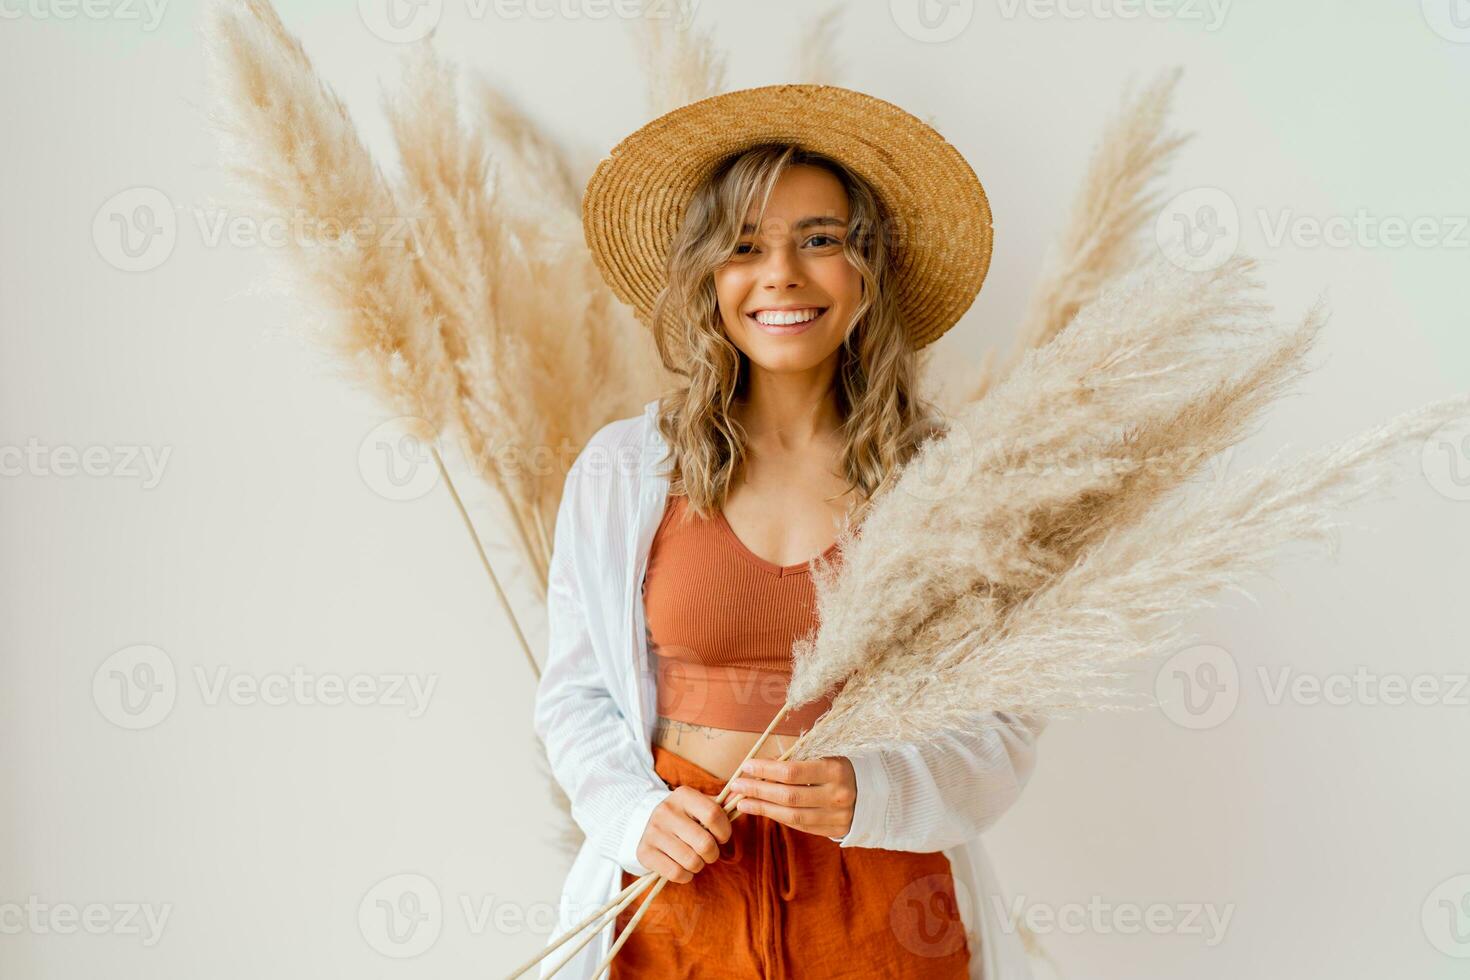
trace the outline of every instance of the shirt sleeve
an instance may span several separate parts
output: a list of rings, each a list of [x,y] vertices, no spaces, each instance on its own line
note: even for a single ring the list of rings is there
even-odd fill
[[[852,824],[844,837],[830,837],[842,846],[930,852],[943,850],[983,834],[1017,801],[1034,768],[1037,740],[1047,722],[1042,716],[987,712],[980,716],[973,731],[951,731],[928,741],[865,751],[848,757],[853,764],[857,790]]]
[[[554,530],[553,549],[549,564],[547,603],[549,646],[533,709],[533,728],[545,747],[552,773],[570,800],[571,815],[598,852],[639,877],[650,871],[637,860],[637,847],[654,808],[672,792],[639,751],[639,735],[614,700],[599,665],[586,612],[587,593],[581,572],[590,565],[577,550],[587,546],[586,533],[616,533],[613,527],[584,528],[580,525],[587,506],[579,500],[578,467],[575,462],[567,477]],[[602,506],[612,506],[604,493]]]

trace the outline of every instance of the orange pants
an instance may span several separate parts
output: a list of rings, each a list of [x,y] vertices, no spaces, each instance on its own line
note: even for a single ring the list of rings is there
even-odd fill
[[[637,978],[867,978],[967,978],[970,952],[959,913],[949,861],[945,854],[842,847],[827,837],[796,830],[762,815],[742,814],[731,823],[732,836],[720,849],[720,859],[697,872],[690,883],[667,883],[611,964],[610,980]],[[672,788],[687,784],[713,798],[724,787],[724,780],[661,745],[653,745],[655,771]],[[649,896],[646,890],[618,915],[618,935]],[[637,880],[634,875],[622,872],[622,888]]]

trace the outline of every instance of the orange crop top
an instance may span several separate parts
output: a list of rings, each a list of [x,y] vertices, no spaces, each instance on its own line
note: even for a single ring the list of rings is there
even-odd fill
[[[720,510],[707,520],[694,517],[684,524],[687,496],[671,495],[651,546],[643,588],[649,648],[656,664],[658,714],[671,719],[739,731],[763,732],[784,703],[792,668],[792,644],[815,629],[817,622],[810,561],[784,567],[757,556],[740,541]],[[787,715],[772,732],[797,736],[827,710],[840,687]],[[822,556],[841,560],[836,541]]]

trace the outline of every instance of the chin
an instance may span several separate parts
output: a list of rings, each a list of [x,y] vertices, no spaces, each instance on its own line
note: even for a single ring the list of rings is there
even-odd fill
[[[795,337],[785,338],[763,336],[751,338],[747,351],[752,361],[761,367],[772,371],[791,372],[811,369],[823,363],[840,347],[841,337],[835,337],[799,335]]]

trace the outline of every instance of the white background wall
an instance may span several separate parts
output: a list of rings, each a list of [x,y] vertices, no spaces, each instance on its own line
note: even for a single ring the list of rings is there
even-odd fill
[[[54,475],[28,464],[0,484],[0,976],[22,978],[497,976],[542,946],[566,864],[547,838],[552,809],[529,729],[532,681],[442,487],[398,503],[375,492],[358,466],[359,446],[389,412],[338,380],[295,339],[291,308],[252,287],[271,269],[266,249],[210,243],[195,218],[224,189],[206,129],[197,3],[172,2],[150,30],[148,8],[103,3],[91,17],[56,0],[0,0],[0,173],[0,445],[166,451],[161,477]],[[1470,970],[1470,795],[1468,691],[1453,705],[1275,702],[1259,673],[1424,678],[1447,693],[1467,669],[1464,603],[1470,565],[1470,441],[1407,455],[1392,499],[1357,507],[1336,558],[1292,558],[1254,589],[1259,607],[1233,598],[1197,627],[1239,669],[1228,718],[1196,731],[1157,711],[1058,723],[1043,738],[1039,767],[1023,800],[987,838],[1001,876],[1070,978],[1450,978]],[[1124,0],[1029,6],[1000,1],[949,5],[951,40],[922,41],[901,30],[889,4],[848,5],[839,80],[931,117],[977,168],[995,208],[998,241],[988,284],[966,319],[941,344],[946,370],[1009,338],[1047,243],[1063,218],[1096,133],[1129,78],[1184,64],[1175,122],[1199,134],[1173,168],[1168,193],[1215,187],[1240,211],[1243,249],[1264,259],[1270,295],[1289,320],[1325,289],[1334,310],[1313,375],[1236,454],[1232,467],[1287,443],[1305,450],[1437,397],[1469,389],[1470,176],[1470,29],[1465,0],[1239,2],[1217,11],[1181,3],[1126,20]],[[647,118],[627,24],[567,3],[551,18],[483,15],[447,0],[438,34],[441,51],[490,75],[593,159]],[[391,169],[377,84],[395,79],[400,47],[372,34],[353,4],[282,0],[280,11]],[[750,0],[698,10],[730,51],[733,87],[788,81],[797,29],[816,4]],[[403,705],[258,704],[212,691],[219,677],[261,681],[298,668],[316,677],[416,675],[435,684],[421,715]],[[142,186],[162,192],[180,217],[173,254],[148,272],[120,272],[94,243],[93,219],[115,193]],[[443,900],[436,942],[412,960],[381,956],[359,925],[359,907],[378,884],[397,874],[425,875]],[[172,710],[142,730],[120,728],[93,680],[110,656],[140,643],[158,647],[176,670]],[[1318,221],[1364,215],[1367,220],[1430,218],[1439,243],[1391,247],[1362,236],[1345,248],[1273,242],[1266,232],[1284,218]],[[1223,938],[1189,928],[1126,934],[1126,910],[1157,904],[1179,919],[1200,905],[1230,916]],[[115,910],[131,902],[169,914],[159,937]],[[1083,929],[1048,929],[1042,916],[1093,905]],[[65,914],[102,904],[101,936],[70,927]],[[540,650],[543,625],[523,581],[517,599]],[[30,902],[61,908],[63,918],[30,919]]]

